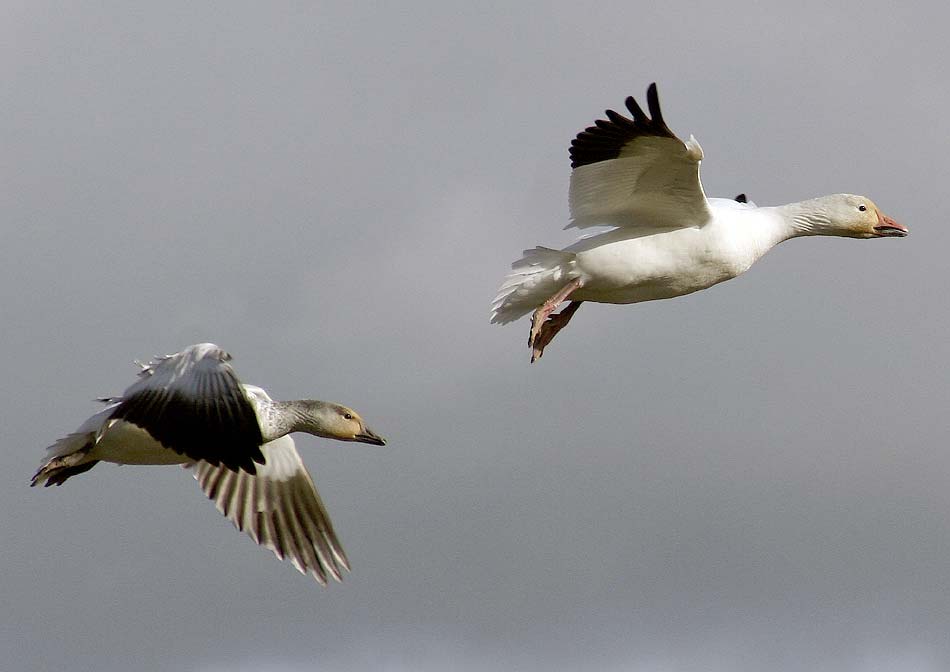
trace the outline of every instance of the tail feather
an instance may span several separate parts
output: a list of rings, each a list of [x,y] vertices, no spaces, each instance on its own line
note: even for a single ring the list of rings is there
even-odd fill
[[[512,264],[512,272],[505,278],[492,304],[491,322],[495,324],[505,324],[515,320],[535,309],[556,292],[567,282],[574,278],[575,255],[571,252],[543,247],[537,247],[523,252],[523,257]]]

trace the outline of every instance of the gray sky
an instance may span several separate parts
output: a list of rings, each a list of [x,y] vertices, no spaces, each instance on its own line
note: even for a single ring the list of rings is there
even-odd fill
[[[0,477],[1,648],[9,669],[264,671],[335,670],[937,671],[950,668],[950,489],[946,227],[948,11],[940,4],[806,3],[785,10],[768,3],[552,3],[217,3],[5,3],[2,14],[0,306],[4,465]],[[575,132],[657,80],[666,120],[682,137],[694,132],[704,148],[703,181],[709,195],[747,194],[761,205],[844,191],[865,194],[912,231],[906,240],[806,239],[784,244],[735,281],[680,299],[636,306],[586,306],[536,366],[528,366],[527,320],[502,328],[488,325],[489,303],[511,260],[533,244],[566,246],[568,145]],[[45,448],[96,409],[93,397],[120,392],[134,377],[133,361],[207,339],[233,352],[239,375],[280,398],[317,397],[352,404],[391,444],[383,448],[297,438],[355,569],[343,583],[324,590],[236,532],[181,469],[101,466],[55,490],[27,487]]]

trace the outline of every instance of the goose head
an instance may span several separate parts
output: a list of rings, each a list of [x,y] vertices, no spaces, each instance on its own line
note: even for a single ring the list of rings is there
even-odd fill
[[[827,228],[825,234],[859,238],[904,237],[908,235],[908,229],[882,213],[875,203],[866,197],[849,194],[837,194],[820,199],[822,214],[827,217],[827,222],[822,222]]]
[[[300,401],[303,408],[304,425],[299,430],[319,436],[336,440],[366,443],[376,445],[385,445],[387,441],[367,427],[360,415],[352,409],[339,404],[313,400]]]

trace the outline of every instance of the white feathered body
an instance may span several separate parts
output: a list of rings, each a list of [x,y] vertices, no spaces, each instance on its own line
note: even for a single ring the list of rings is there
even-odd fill
[[[777,243],[798,235],[828,235],[869,238],[907,235],[907,228],[886,217],[868,198],[847,194],[837,194],[781,206],[760,208],[749,202],[706,198],[698,173],[704,152],[693,136],[684,142],[671,131],[663,119],[655,84],[647,89],[648,116],[631,96],[625,102],[631,119],[607,109],[606,116],[580,132],[572,142],[570,150],[572,170],[568,197],[571,220],[568,228],[611,227],[608,231],[582,238],[562,251],[541,247],[525,251],[503,283],[493,303],[492,323],[507,323],[535,310],[543,321],[551,315],[549,302],[571,301],[622,304],[670,298],[695,292],[740,275]],[[546,344],[567,322],[532,328],[531,343],[547,328]],[[540,356],[544,346],[533,347],[533,360]]]
[[[183,464],[189,461],[186,457],[161,445],[146,431],[134,424],[121,420],[109,419],[118,403],[111,403],[89,418],[74,432],[60,439],[49,448],[44,464],[58,457],[76,456],[75,465],[98,461],[104,461],[119,464],[156,465]]]
[[[566,283],[576,278],[581,279],[581,285],[571,296],[571,300],[624,304],[676,297],[704,289],[742,274],[762,255],[785,237],[781,219],[768,208],[761,208],[725,199],[709,199],[712,217],[705,225],[698,227],[668,228],[643,228],[620,227],[582,238],[562,251],[540,248],[525,251],[523,259],[515,263],[495,302],[494,322],[504,323],[512,321],[533,310]]]

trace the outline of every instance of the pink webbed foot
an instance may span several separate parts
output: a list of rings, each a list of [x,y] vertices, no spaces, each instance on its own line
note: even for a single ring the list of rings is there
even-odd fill
[[[576,311],[581,306],[582,301],[573,301],[563,310],[559,313],[550,314],[541,326],[534,338],[529,344],[532,350],[532,354],[531,361],[532,363],[541,357],[546,346],[551,342],[558,332],[566,326]]]
[[[580,278],[575,278],[539,307],[533,314],[528,343],[532,351],[532,362],[536,361],[541,355],[545,346],[553,339],[557,332],[565,326],[579,306],[581,302],[574,302],[560,314],[552,315],[555,309],[582,285]]]

